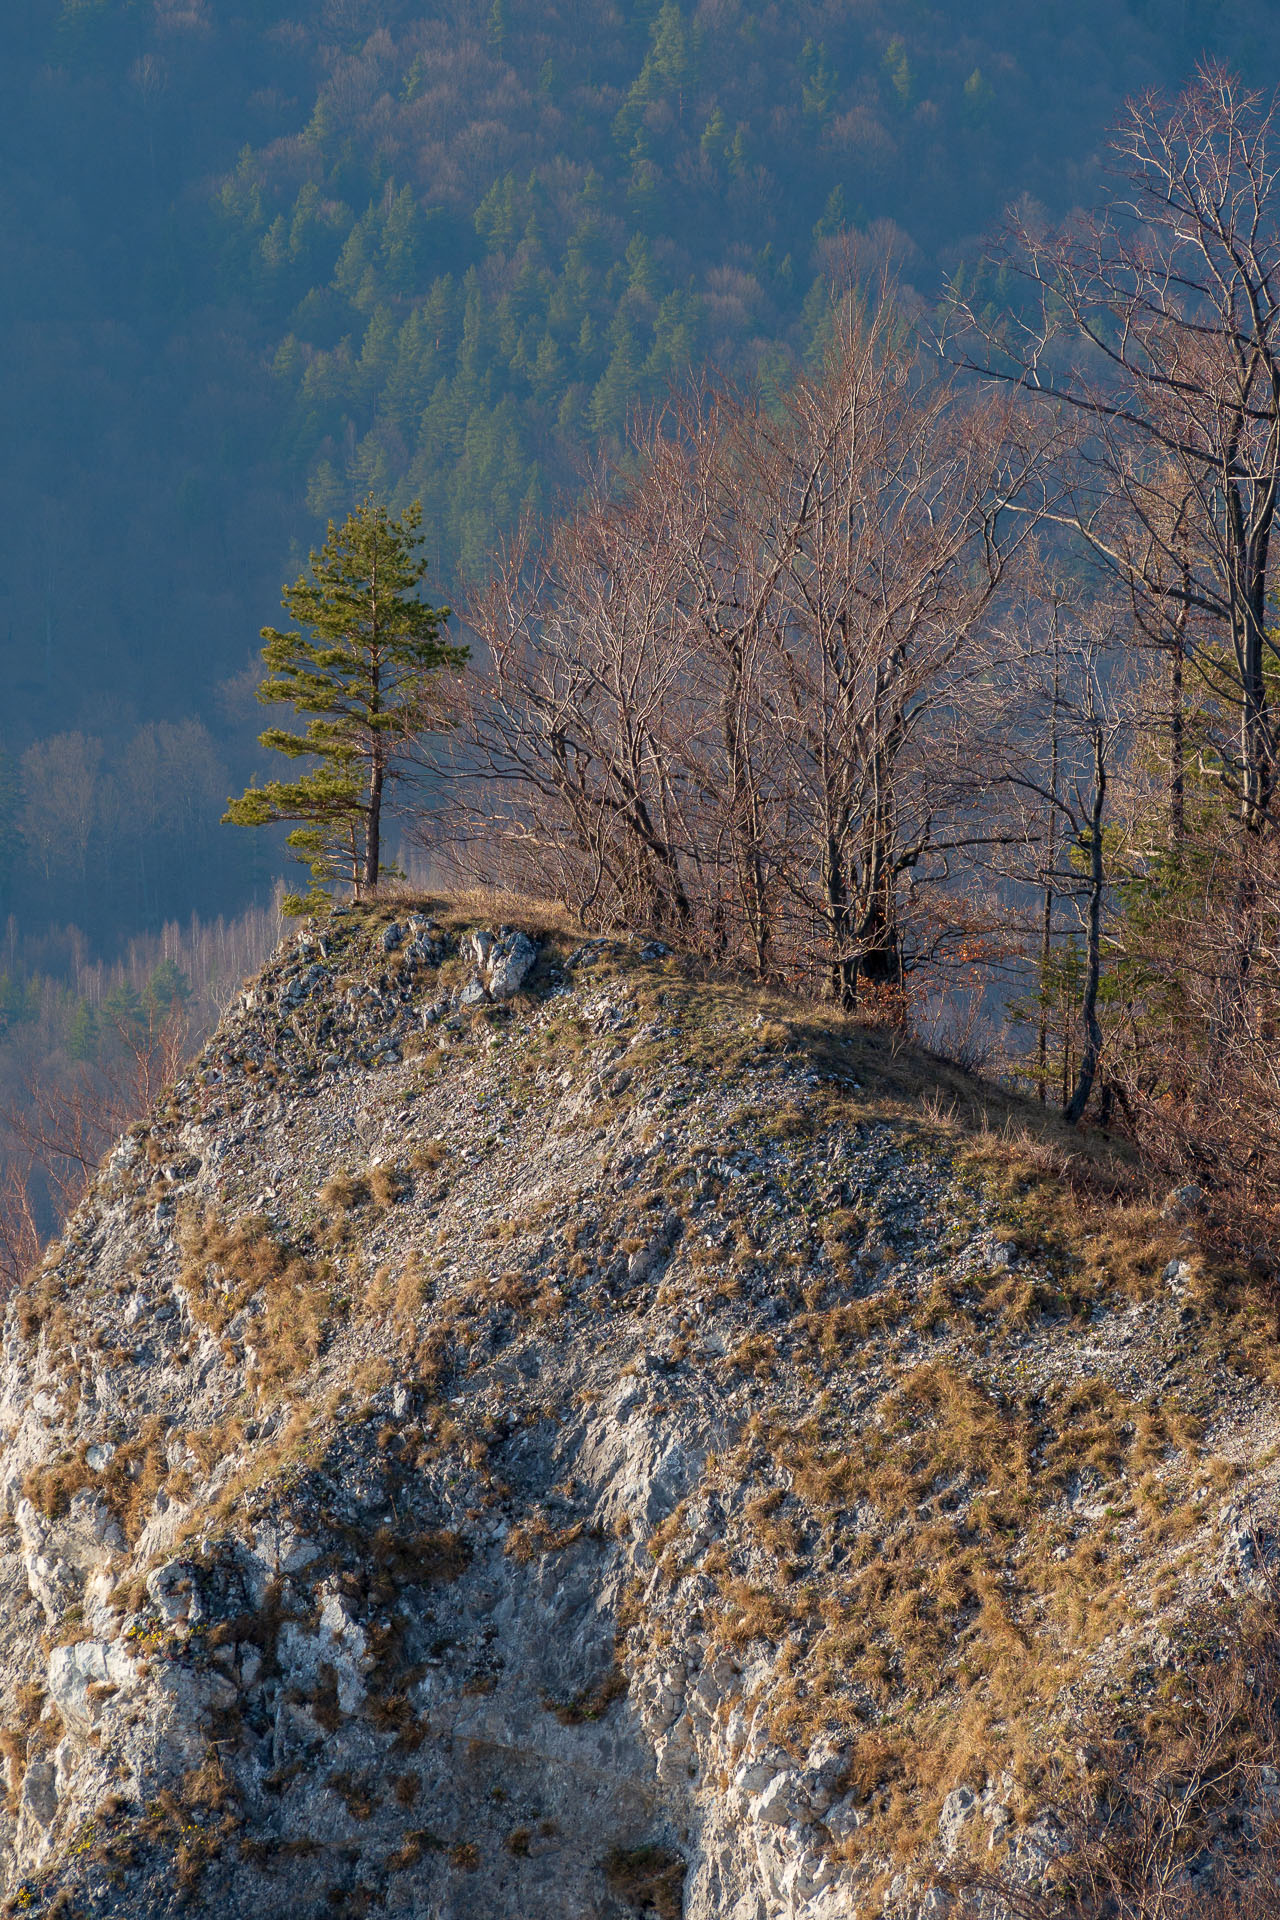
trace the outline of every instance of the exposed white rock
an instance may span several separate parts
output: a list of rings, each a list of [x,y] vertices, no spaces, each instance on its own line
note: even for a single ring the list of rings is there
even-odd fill
[[[789,1771],[781,1771],[771,1777],[760,1792],[750,1799],[747,1810],[748,1816],[753,1822],[762,1825],[788,1826],[799,1818],[800,1795],[796,1775]]]
[[[807,1436],[826,1420],[836,1452],[832,1485],[862,1447],[892,1448],[943,1415],[896,1398],[905,1369],[963,1375],[1012,1447],[1029,1406],[1052,1407],[1076,1383],[1155,1406],[1166,1391],[1192,1281],[1185,1240],[1170,1234],[1151,1276],[1181,1244],[1167,1287],[1098,1299],[1092,1319],[1050,1312],[1006,1334],[989,1313],[977,1330],[947,1315],[985,1311],[994,1272],[1052,1293],[1050,1263],[925,1132],[907,1136],[846,1073],[766,1043],[766,1029],[730,1000],[681,1004],[658,946],[480,931],[469,936],[404,911],[391,927],[357,912],[289,943],[173,1094],[173,1104],[110,1155],[20,1318],[10,1311],[0,1360],[0,1487],[14,1527],[0,1536],[0,1692],[27,1761],[1,1811],[0,1896],[35,1888],[38,1914],[60,1891],[97,1918],[164,1915],[178,1849],[196,1862],[192,1920],[320,1920],[369,1900],[396,1920],[622,1920],[609,1862],[655,1876],[687,1920],[871,1920],[870,1885],[890,1884],[892,1920],[947,1912],[932,1871],[969,1855],[1031,1875],[1061,1843],[1048,1817],[1018,1825],[1003,1778],[979,1796],[956,1780],[931,1845],[905,1862],[894,1854],[889,1794],[857,1760],[859,1743],[911,1712],[914,1689],[946,1738],[948,1666],[833,1692],[809,1658],[822,1627],[854,1634],[862,1620],[842,1614],[842,1568],[894,1552],[913,1515],[880,1512],[873,1487],[817,1505]],[[1242,1465],[1230,1509],[1199,1503],[1179,1547],[1200,1603],[1228,1608],[1268,1571],[1275,1405],[1260,1387],[1207,1442]],[[1028,1450],[1019,1484],[1064,1555],[1119,1528],[1117,1502],[1092,1472],[1049,1470]],[[981,1537],[984,1492],[962,1461],[912,1494],[931,1539]],[[729,1065],[692,1070],[680,1033],[695,1027]],[[1003,1584],[1021,1576],[1014,1542],[1002,1532],[988,1573]],[[1095,1680],[1124,1671],[1120,1641],[1089,1652]],[[348,1209],[318,1198],[336,1172],[358,1195]],[[1172,1619],[1152,1659],[1177,1658]]]
[[[314,1562],[321,1555],[319,1546],[286,1523],[282,1525],[266,1519],[257,1528],[254,1535],[254,1547],[257,1554],[275,1575],[297,1573]]]
[[[118,1643],[86,1639],[54,1648],[49,1658],[48,1675],[49,1694],[70,1729],[84,1731],[93,1725],[96,1709],[103,1699],[118,1689],[133,1687],[137,1677],[136,1664],[126,1649]]]
[[[966,1786],[959,1786],[951,1791],[944,1801],[938,1824],[939,1840],[944,1854],[949,1856],[955,1853],[959,1845],[963,1829],[973,1813],[977,1804],[977,1797],[973,1790]]]
[[[318,1591],[321,1604],[317,1631],[311,1632],[291,1621],[282,1626],[277,1646],[277,1657],[288,1684],[296,1688],[315,1689],[331,1677],[336,1689],[340,1712],[352,1715],[367,1696],[363,1675],[369,1664],[366,1635],[328,1582]]]
[[[47,1828],[55,1817],[58,1801],[56,1782],[56,1768],[51,1760],[39,1759],[31,1763],[25,1771],[20,1792],[20,1803],[23,1812],[27,1814],[42,1828]]]
[[[521,930],[514,930],[503,934],[495,944],[488,962],[488,987],[493,1000],[500,1002],[510,999],[521,989],[536,963],[538,955],[537,945]]]

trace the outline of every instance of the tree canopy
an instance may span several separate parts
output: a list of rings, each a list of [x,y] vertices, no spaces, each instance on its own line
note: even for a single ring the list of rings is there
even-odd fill
[[[342,880],[358,894],[376,884],[383,871],[383,811],[388,783],[402,778],[423,734],[445,725],[444,709],[433,676],[443,667],[461,667],[468,651],[441,638],[450,610],[431,606],[417,595],[429,567],[420,550],[421,508],[414,502],[397,519],[371,495],[337,527],[331,521],[324,547],[311,555],[310,571],[284,592],[283,602],[298,628],[261,630],[268,673],[256,695],[264,705],[288,705],[307,722],[301,731],[271,726],[259,736],[262,745],[291,759],[313,761],[295,780],[252,784],[227,806],[226,822],[251,826],[298,820],[287,842],[309,869],[313,886],[307,896],[290,896],[285,911],[302,912],[318,900],[329,881]]]

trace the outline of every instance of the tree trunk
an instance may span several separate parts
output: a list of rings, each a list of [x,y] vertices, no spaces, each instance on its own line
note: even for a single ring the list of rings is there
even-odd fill
[[[1274,751],[1265,674],[1268,558],[1274,499],[1270,497],[1255,509],[1253,530],[1248,527],[1237,482],[1227,487],[1227,521],[1230,543],[1230,562],[1233,572],[1232,621],[1241,680],[1240,748],[1241,754],[1241,820],[1247,834],[1261,834],[1269,820],[1275,785]]]
[[[1046,886],[1043,893],[1039,974],[1040,978],[1037,1041],[1037,1061],[1036,1080],[1038,1101],[1043,1105],[1047,1100],[1048,1068],[1048,1005],[1046,981],[1052,946],[1052,922],[1053,894],[1051,886]]]
[[[770,932],[768,903],[760,850],[762,840],[759,790],[749,750],[743,747],[740,728],[745,697],[740,645],[735,643],[729,650],[729,689],[721,703],[722,744],[729,776],[729,805],[730,827],[738,871],[738,887],[750,939],[755,975],[762,982],[767,976]]]
[[[1184,597],[1175,621],[1175,643],[1170,653],[1169,781],[1170,832],[1176,844],[1185,837],[1185,725],[1183,681],[1186,631],[1190,596],[1190,581],[1184,567]]]
[[[1102,1048],[1102,1032],[1097,1013],[1097,1002],[1101,971],[1100,950],[1101,913],[1104,883],[1104,861],[1102,832],[1107,782],[1103,737],[1100,727],[1094,736],[1094,788],[1090,819],[1090,886],[1087,924],[1086,973],[1082,1010],[1085,1041],[1075,1088],[1063,1114],[1067,1123],[1075,1125],[1083,1117],[1092,1089]]]
[[[1258,834],[1265,823],[1269,797],[1266,773],[1266,722],[1262,635],[1251,618],[1245,637],[1242,710],[1241,715],[1242,795],[1242,821],[1247,833]]]
[[[1046,1105],[1048,1085],[1048,1023],[1049,1011],[1046,984],[1052,948],[1054,895],[1052,880],[1056,858],[1057,796],[1061,668],[1058,623],[1055,611],[1053,631],[1054,657],[1053,693],[1052,697],[1049,784],[1050,803],[1048,811],[1047,834],[1046,881],[1042,905],[1038,1034],[1037,1039],[1037,1089],[1039,1102]]]
[[[864,822],[862,838],[862,883],[857,932],[857,967],[863,979],[880,986],[900,986],[902,977],[901,937],[896,915],[894,843],[894,809],[890,783],[880,753],[876,753],[873,801]]]
[[[852,1011],[856,1008],[858,967],[852,952],[850,904],[846,886],[840,836],[833,832],[828,835],[824,851],[824,888],[826,899],[826,917],[831,948],[831,959],[828,976],[828,998],[843,1011]]]
[[[378,565],[375,553],[370,578],[370,688],[368,707],[371,754],[363,872],[356,894],[377,887],[381,865],[381,809],[386,769],[385,738],[378,725],[382,710],[382,675],[384,662],[382,656]]]
[[[385,775],[383,757],[380,751],[375,751],[370,773],[364,866],[357,891],[357,897],[366,890],[376,887],[380,871],[381,821],[380,817]]]
[[[861,977],[874,984],[885,986],[898,986],[902,979],[902,960],[900,940],[891,913],[887,910],[882,889],[869,902],[859,926],[859,950],[857,966]]]

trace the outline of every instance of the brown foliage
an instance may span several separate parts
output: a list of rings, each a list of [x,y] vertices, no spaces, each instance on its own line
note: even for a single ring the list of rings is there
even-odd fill
[[[1273,1601],[1246,1614],[1237,1637],[1225,1645],[1216,1633],[1208,1652],[1193,1657],[1128,1725],[1102,1718],[1087,1730],[1070,1764],[1060,1764],[1048,1795],[1056,1836],[1056,1856],[1046,1869],[1030,1877],[1010,1867],[962,1869],[951,1879],[963,1912],[1023,1920],[1270,1920],[1280,1879],[1280,1827],[1275,1798],[1276,1765],[1280,1755],[1280,1618]]]
[[[884,284],[874,305],[851,301],[837,313],[837,342],[822,372],[796,380],[779,413],[746,396],[721,391],[672,408],[638,431],[636,480],[596,495],[541,543],[526,529],[469,611],[488,663],[472,682],[470,750],[482,777],[468,792],[473,846],[499,849],[514,877],[553,883],[584,924],[648,927],[769,976],[822,987],[843,1006],[899,981],[909,957],[906,893],[943,876],[949,832],[929,769],[938,717],[953,714],[975,665],[975,646],[1026,542],[1046,440],[1006,396],[965,392],[902,342],[903,322]]]

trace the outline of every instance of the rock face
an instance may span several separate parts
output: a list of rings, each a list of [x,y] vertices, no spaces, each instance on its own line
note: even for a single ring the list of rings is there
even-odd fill
[[[1070,1735],[1083,1684],[1161,1685],[1194,1605],[1234,1606],[1268,1556],[1275,1401],[1260,1379],[1224,1379],[1195,1252],[1152,1212],[1147,1252],[1120,1275],[1061,1245],[1053,1176],[993,1164],[913,1109],[893,1049],[696,979],[664,949],[345,912],[287,942],[161,1109],[122,1140],[5,1325],[0,1391],[0,1686],[8,1800],[0,1819],[7,1912],[270,1919],[382,1913],[440,1920],[610,1920],[645,1913],[713,1920],[819,1920],[946,1910],[934,1873],[968,1851],[1042,1860],[1053,1844],[1019,1774],[1019,1748]],[[1162,1526],[1173,1514],[1181,1572],[1171,1599]]]

